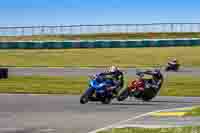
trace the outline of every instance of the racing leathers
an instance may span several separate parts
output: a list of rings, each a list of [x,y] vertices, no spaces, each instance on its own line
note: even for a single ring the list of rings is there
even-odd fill
[[[101,76],[103,76],[107,79],[111,79],[113,81],[114,85],[114,86],[110,88],[110,90],[111,88],[116,95],[122,87],[123,89],[124,81],[124,77],[123,72],[122,72],[119,70],[118,70],[114,72],[105,72],[98,74]]]
[[[152,71],[145,71],[144,74],[151,75],[152,77],[152,81],[151,79],[152,83],[151,82],[152,86],[152,87],[157,89],[160,88],[163,82],[163,76],[159,70],[156,70]]]

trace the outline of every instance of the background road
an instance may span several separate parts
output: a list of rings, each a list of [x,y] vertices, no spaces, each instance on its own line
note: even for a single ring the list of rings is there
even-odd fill
[[[43,67],[31,68],[11,68],[13,67],[9,68],[9,74],[11,75],[15,75],[19,76],[21,75],[26,76],[33,75],[56,76],[86,76],[100,72],[102,72],[106,70],[106,68],[47,68]],[[190,75],[195,76],[200,76],[200,68],[181,68],[179,72],[169,72],[169,74]],[[127,73],[125,74],[128,76],[134,76],[136,72],[136,69],[134,68],[126,68],[122,70]]]

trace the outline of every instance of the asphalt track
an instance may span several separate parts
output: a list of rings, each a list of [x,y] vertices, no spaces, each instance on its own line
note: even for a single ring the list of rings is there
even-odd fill
[[[11,68],[13,67],[9,68],[9,73],[10,75],[23,76],[39,75],[46,76],[87,76],[101,72],[102,72],[106,70],[106,68],[47,68],[43,67],[27,68]],[[185,75],[200,76],[200,68],[181,68],[179,72],[168,72],[168,74],[177,75],[177,74],[181,75]],[[126,68],[122,69],[126,74],[128,76],[134,76],[136,72],[137,69],[135,68]]]
[[[103,105],[99,103],[91,103],[84,105],[80,105],[79,100],[79,96],[64,96],[32,95],[10,95],[2,94],[0,97],[0,133],[57,133],[86,133],[93,130],[104,127],[117,122],[128,119],[134,116],[153,111],[172,108],[187,107],[195,105],[200,105],[200,98],[184,97],[157,97],[151,102],[146,102],[136,101],[133,99],[128,99],[127,101],[121,102],[114,101],[109,105]],[[9,75],[37,75],[60,76],[84,76],[93,74],[97,72],[100,72],[105,69],[94,69],[64,68],[9,68]],[[180,72],[176,73],[169,73],[171,74],[196,75],[200,76],[200,69],[196,69],[184,68]],[[135,76],[136,69],[125,69],[127,75],[131,76]],[[134,121],[130,122],[134,124]]]
[[[59,96],[37,95],[0,95],[0,133],[54,133],[86,133],[95,129],[104,127],[117,122],[128,119],[134,116],[153,111],[158,110],[172,108],[182,107],[186,107],[194,105],[199,105],[200,101],[200,98],[193,98],[187,97],[183,98],[171,97],[159,97],[155,98],[152,102],[148,102],[144,103],[139,101],[136,101],[129,99],[123,102],[118,102],[114,101],[109,105],[103,105],[99,103],[89,103],[85,105],[79,105],[79,96]]]

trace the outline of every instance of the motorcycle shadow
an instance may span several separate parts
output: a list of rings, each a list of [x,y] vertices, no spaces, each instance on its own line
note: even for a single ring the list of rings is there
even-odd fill
[[[130,105],[131,106],[135,105],[133,106],[156,106],[160,104],[157,104],[153,103],[155,104],[148,102],[142,102],[144,103],[140,102],[141,103],[137,102],[131,102],[127,103],[123,102],[118,102],[120,103],[111,103],[111,105],[123,105],[121,106],[125,105],[124,106],[128,105],[129,106]]]
[[[134,101],[128,101],[130,100],[126,101],[122,101],[120,102],[116,101],[112,102],[109,104],[103,104],[100,102],[89,102],[90,105],[96,105],[100,106],[98,105],[107,106],[112,106],[113,104],[113,106],[117,105],[115,106],[120,105],[124,105],[124,106],[128,105],[133,106],[133,105],[137,106],[135,105],[142,106],[151,106],[156,105],[154,106],[159,105],[158,103],[148,102],[136,101],[132,100]]]

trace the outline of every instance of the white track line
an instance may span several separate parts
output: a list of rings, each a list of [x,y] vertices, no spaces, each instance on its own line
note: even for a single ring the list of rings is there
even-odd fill
[[[154,111],[143,114],[133,117],[130,118],[126,120],[120,121],[116,123],[112,124],[102,128],[97,129],[93,131],[87,132],[90,133],[95,133],[109,129],[114,128],[118,126],[120,126],[120,124],[126,123],[126,122],[141,118],[142,117],[143,117],[153,114],[151,113],[155,113],[165,111],[170,111],[180,109],[186,109],[191,107],[184,107],[182,108],[178,108],[166,109]]]
[[[175,125],[148,125],[134,124],[123,124],[125,125],[121,125],[114,128],[128,128],[126,127],[131,128],[168,128],[175,127],[177,126]],[[182,125],[178,126],[177,127],[181,127]]]

